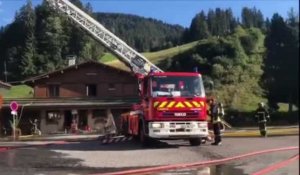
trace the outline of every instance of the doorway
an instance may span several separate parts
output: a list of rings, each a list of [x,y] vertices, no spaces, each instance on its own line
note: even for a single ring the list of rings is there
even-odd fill
[[[68,130],[71,128],[71,127],[73,116],[70,110],[66,111],[64,113],[64,128]]]
[[[79,115],[78,119],[79,129],[84,130],[87,128],[88,124],[87,110],[79,110]]]

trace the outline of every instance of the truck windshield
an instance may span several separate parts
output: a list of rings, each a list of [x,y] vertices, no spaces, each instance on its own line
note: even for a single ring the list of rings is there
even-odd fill
[[[152,94],[153,97],[205,97],[204,87],[203,86],[203,82],[201,77],[200,75],[198,76],[153,76],[151,80]]]

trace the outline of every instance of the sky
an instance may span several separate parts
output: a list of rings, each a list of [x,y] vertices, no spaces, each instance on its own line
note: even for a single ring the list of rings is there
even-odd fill
[[[287,17],[287,12],[293,7],[296,12],[299,13],[299,0],[80,0],[85,4],[89,1],[92,5],[94,12],[107,12],[131,14],[152,18],[171,24],[178,24],[185,27],[189,27],[194,16],[202,10],[206,12],[210,9],[214,9],[218,7],[223,9],[227,8],[231,8],[235,17],[240,17],[242,7],[248,7],[250,8],[255,7],[261,11],[265,17],[271,18],[274,13],[279,13],[282,17]],[[0,0],[0,26],[4,26],[12,22],[16,13],[26,2],[26,0]],[[43,0],[31,0],[35,6],[41,3]]]

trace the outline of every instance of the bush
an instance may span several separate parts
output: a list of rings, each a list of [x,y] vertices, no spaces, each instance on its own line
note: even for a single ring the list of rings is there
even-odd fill
[[[242,46],[243,47],[245,51],[248,55],[255,49],[256,43],[255,38],[254,40],[251,36],[247,35],[244,35],[246,36],[241,36],[240,39]]]
[[[298,111],[295,111],[291,112],[276,112],[272,114],[271,115],[271,123],[275,125],[292,125],[299,124],[299,113]]]
[[[242,112],[235,110],[228,110],[226,113],[225,120],[234,127],[254,126],[257,126],[257,122],[254,116],[254,111],[252,112]],[[299,123],[299,119],[298,115],[299,115],[298,111],[295,111],[290,113],[286,112],[276,112],[271,114],[270,116],[270,120],[268,123],[268,125],[276,126],[287,125],[298,125]]]

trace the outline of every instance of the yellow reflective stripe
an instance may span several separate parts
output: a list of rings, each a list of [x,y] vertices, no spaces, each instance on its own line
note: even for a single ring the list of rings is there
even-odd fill
[[[190,102],[186,101],[184,102],[187,107],[193,107],[193,106]]]
[[[175,107],[177,108],[181,108],[186,107],[180,102],[178,102]]]
[[[203,108],[205,105],[206,104],[202,101],[201,100],[200,104]]]
[[[195,107],[201,107],[200,104],[195,101],[192,101],[192,103],[193,103]]]
[[[175,103],[175,101],[171,101],[167,106],[169,108],[173,107],[173,106]]]
[[[188,102],[190,101],[178,102],[176,105],[176,101],[170,101],[172,102],[164,101],[162,102],[156,101],[153,103],[153,107],[156,108],[156,107],[161,108],[165,108],[163,107],[170,108],[174,107],[178,108],[191,107],[189,108],[196,107],[203,107],[205,106],[205,102],[201,101],[200,102],[194,101]]]
[[[169,108],[157,108],[158,112],[159,111],[169,110]]]
[[[159,108],[162,108],[169,102],[165,101],[163,102],[159,105]]]
[[[155,101],[153,105],[155,109],[155,106],[156,108],[159,103],[158,101]]]

